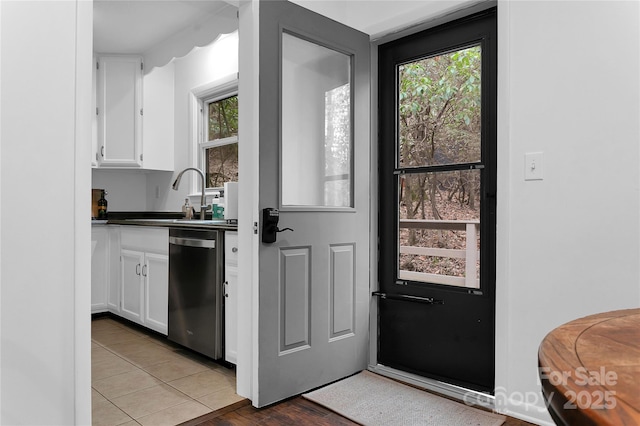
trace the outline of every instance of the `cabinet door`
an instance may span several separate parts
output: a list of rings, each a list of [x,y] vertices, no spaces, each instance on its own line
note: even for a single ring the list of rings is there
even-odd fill
[[[144,157],[143,168],[149,170],[161,170],[174,171],[174,119],[175,115],[174,108],[174,63],[172,62],[162,67],[157,67],[144,75],[143,80],[143,105],[144,109],[142,146]]]
[[[107,306],[107,299],[109,251],[109,244],[107,227],[102,226],[94,226],[92,229],[92,245],[91,268],[91,312],[93,313],[106,311]]]
[[[146,326],[167,336],[168,312],[168,256],[163,254],[145,253],[145,265],[142,270],[145,285],[144,322]]]
[[[236,365],[237,361],[237,305],[238,301],[237,296],[238,271],[236,267],[230,267],[225,270],[225,360]]]
[[[225,296],[224,300],[225,318],[225,361],[237,364],[237,286],[238,280],[237,245],[237,232],[225,232],[225,283],[224,288]]]
[[[94,55],[93,60],[92,83],[92,112],[91,110],[92,118],[92,151],[91,164],[92,168],[98,167],[99,155],[98,140],[98,136],[97,97],[97,78],[98,60]]]
[[[143,323],[142,309],[143,305],[143,278],[142,271],[144,264],[144,253],[125,249],[121,249],[121,316],[141,324]]]
[[[108,226],[109,248],[109,265],[107,301],[107,307],[109,311],[118,314],[120,313],[121,297],[120,299],[121,287],[121,265],[120,258],[121,254],[120,237],[120,226],[110,225]]]
[[[142,96],[142,62],[140,57],[134,56],[99,56],[98,61],[97,90],[99,158],[99,167],[141,167],[142,163],[141,152],[142,130],[141,102]]]

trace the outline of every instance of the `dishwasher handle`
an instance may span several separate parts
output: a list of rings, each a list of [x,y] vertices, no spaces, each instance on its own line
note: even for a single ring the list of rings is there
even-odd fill
[[[215,245],[216,241],[212,239],[201,239],[180,237],[170,236],[169,239],[169,243],[175,245],[186,246],[200,248],[215,249]]]

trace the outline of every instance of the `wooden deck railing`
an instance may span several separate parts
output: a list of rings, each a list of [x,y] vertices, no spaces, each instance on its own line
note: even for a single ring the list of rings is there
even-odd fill
[[[478,262],[480,255],[477,247],[479,228],[479,220],[473,220],[456,221],[448,220],[401,219],[398,227],[406,229],[466,231],[466,249],[447,249],[427,247],[407,246],[400,246],[400,254],[407,254],[465,259],[465,276],[461,277],[439,274],[400,270],[399,279],[417,281],[471,288],[479,288],[479,281],[477,277]]]

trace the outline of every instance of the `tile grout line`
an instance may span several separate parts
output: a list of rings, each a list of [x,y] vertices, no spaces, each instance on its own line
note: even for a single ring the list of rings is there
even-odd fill
[[[164,384],[184,397],[185,400],[169,406],[164,407],[160,410],[139,417],[140,418],[158,413],[185,403],[191,402],[203,406],[211,413],[216,411],[204,403],[182,391],[168,381],[138,365],[105,344],[101,343],[97,340],[92,339],[92,343],[94,343],[133,367],[133,370],[119,374],[128,374],[134,371],[142,372],[149,375],[159,382],[158,386]],[[234,378],[234,376],[225,371],[221,371],[202,361],[179,353],[171,347],[155,341],[151,336],[145,336],[142,334],[136,334],[136,339],[132,339],[128,342],[133,342],[139,339],[140,343],[147,340],[160,348],[164,348],[173,353],[179,358],[187,360],[205,368],[204,370],[171,380],[174,381],[200,374],[207,371],[215,373],[227,378]],[[114,324],[109,323],[99,330],[106,334],[115,334],[121,332],[130,332],[127,328]],[[93,391],[94,390],[120,411],[135,422],[139,424],[136,418],[134,418],[114,403],[112,399],[108,398],[92,386]],[[129,395],[138,391],[150,388],[154,386],[149,386],[126,394],[118,395],[118,397]],[[213,392],[205,394],[201,398],[211,394],[224,391],[220,389]],[[167,361],[151,365],[156,366],[163,363],[170,363],[173,361]],[[118,376],[115,374],[109,377]]]

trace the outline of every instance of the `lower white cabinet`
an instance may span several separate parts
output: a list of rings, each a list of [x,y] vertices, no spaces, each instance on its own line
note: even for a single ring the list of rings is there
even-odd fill
[[[168,331],[168,271],[169,265],[168,260],[168,256],[164,254],[145,253],[145,264],[143,268],[144,284],[144,319],[143,323],[148,327],[166,335]]]
[[[144,286],[142,271],[145,256],[143,252],[128,250],[123,248],[120,255],[121,271],[121,291],[120,314],[123,317],[140,324],[143,323],[142,309]]]
[[[230,232],[225,232],[225,271],[224,293],[225,297],[224,301],[225,319],[225,360],[233,364],[237,364],[237,337],[238,333],[237,312],[238,295],[237,291],[238,279],[238,239],[237,232],[232,231]]]
[[[110,225],[107,226],[109,237],[109,261],[108,259],[109,276],[107,290],[107,305],[108,311],[120,315],[120,293],[121,289],[120,268],[120,226]]]
[[[91,245],[92,249],[91,262],[91,312],[95,313],[107,311],[107,295],[109,280],[109,238],[108,227],[97,225],[92,227],[92,238]]]
[[[119,315],[139,324],[166,335],[168,320],[168,228],[159,228],[126,226],[121,228],[120,241],[121,246],[120,255],[120,310]]]

